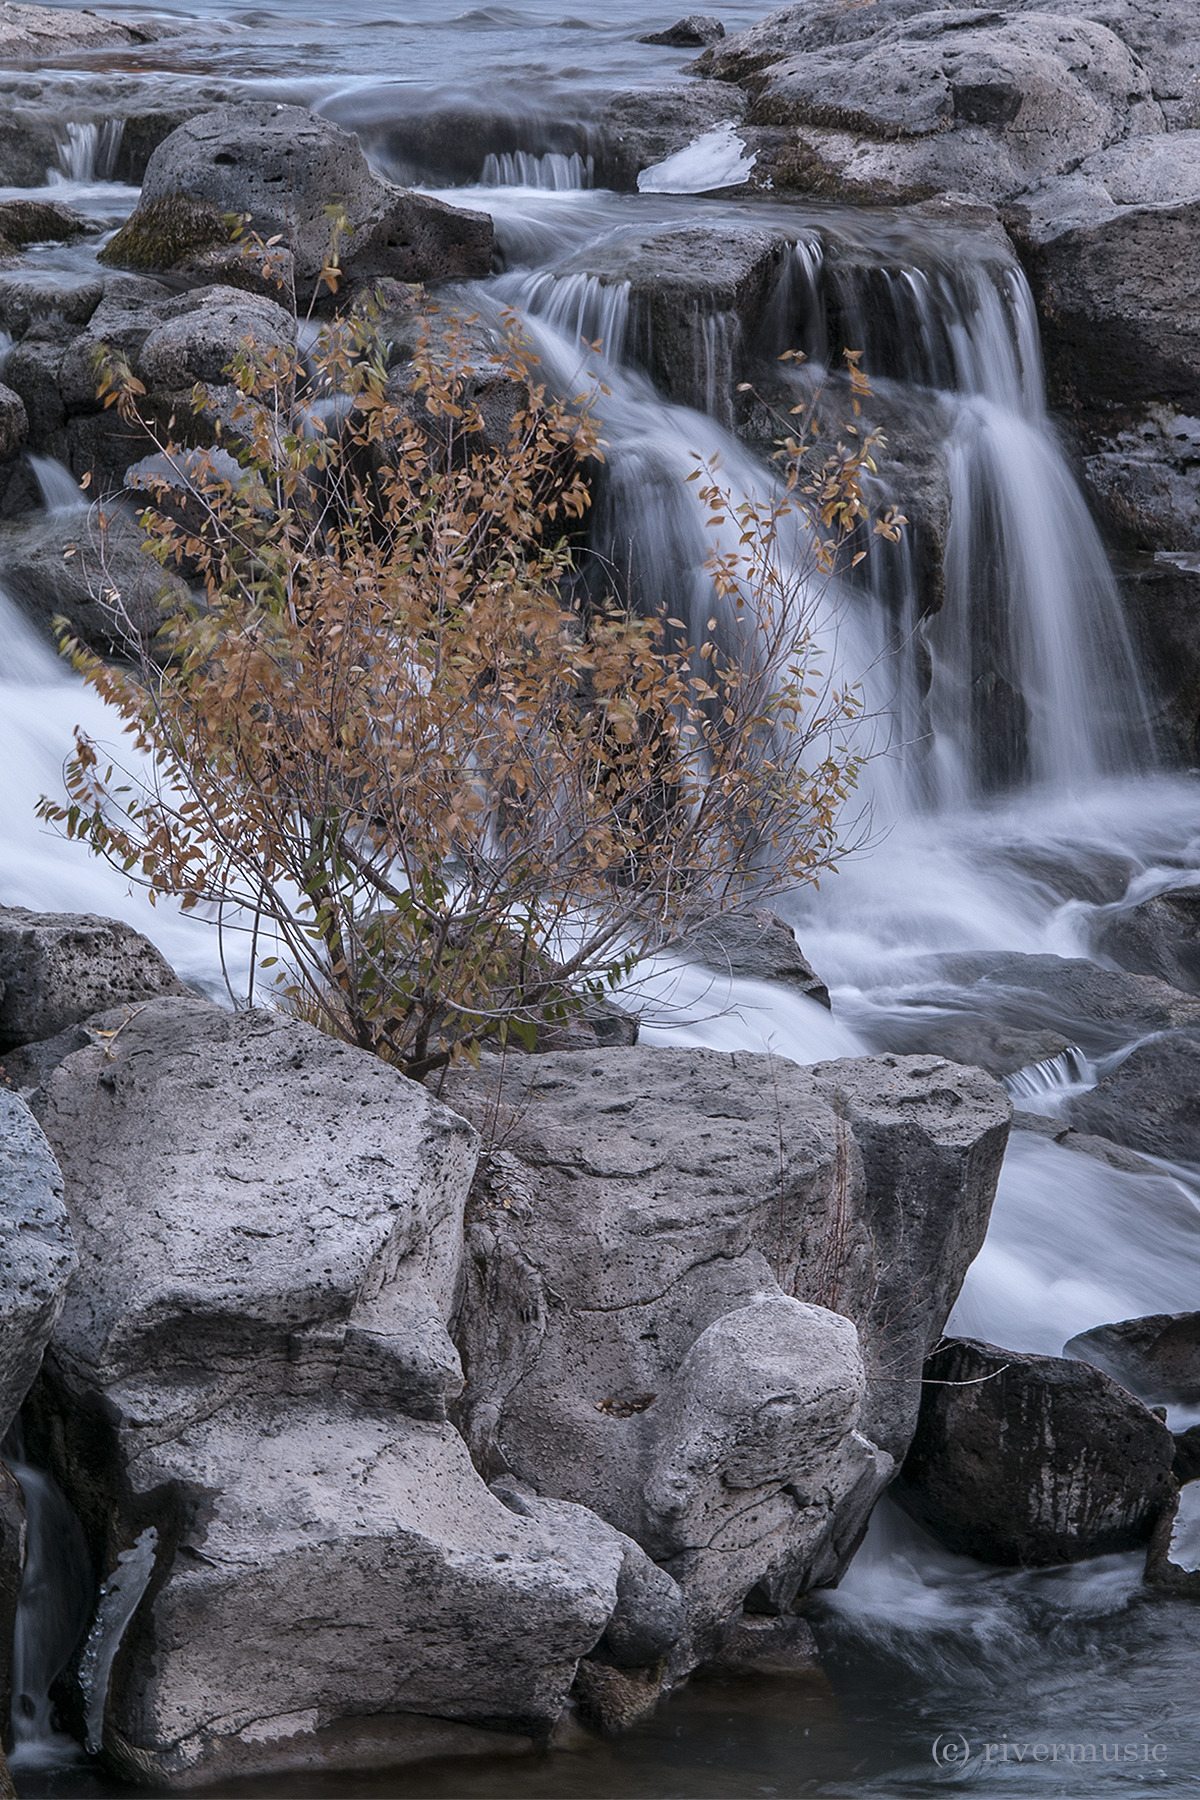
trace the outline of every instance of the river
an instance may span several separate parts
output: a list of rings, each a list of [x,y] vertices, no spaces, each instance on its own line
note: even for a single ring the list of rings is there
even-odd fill
[[[627,551],[631,585],[705,608],[706,528],[687,478],[697,459],[717,458],[735,495],[766,493],[766,469],[727,429],[728,396],[713,362],[698,370],[697,410],[664,400],[624,343],[624,291],[554,268],[631,234],[713,222],[781,224],[796,245],[782,331],[817,367],[828,351],[818,324],[830,282],[884,399],[944,436],[953,508],[942,613],[920,628],[921,593],[902,559],[840,594],[826,621],[829,656],[843,673],[862,674],[891,748],[869,768],[870,844],[820,885],[779,902],[833,996],[833,1014],[767,987],[651,972],[644,1040],[772,1050],[797,1061],[917,1045],[921,1029],[950,1015],[1019,1017],[1020,991],[930,976],[931,953],[993,951],[1088,956],[1095,924],[1164,889],[1200,882],[1200,797],[1194,773],[1164,767],[1103,550],[1044,409],[1035,317],[1020,272],[947,226],[889,215],[697,195],[738,175],[737,134],[717,129],[633,194],[597,187],[586,128],[609,92],[676,81],[693,52],[639,45],[637,34],[671,24],[676,9],[607,0],[600,18],[544,3],[455,10],[454,0],[126,7],[185,29],[143,49],[0,73],[0,93],[60,122],[55,196],[115,226],[137,194],[104,176],[114,165],[109,109],[136,91],[149,109],[194,97],[270,96],[309,104],[356,130],[383,171],[494,215],[503,268],[469,297],[477,309],[519,308],[552,376],[595,379],[609,465],[595,548]],[[826,1680],[697,1680],[623,1739],[524,1759],[221,1788],[246,1795],[712,1796],[992,1793],[1200,1792],[1200,1611],[1142,1589],[1140,1554],[1036,1573],[997,1571],[942,1552],[885,1503],[843,1584],[815,1610]],[[1096,1323],[1194,1306],[1200,1289],[1200,1175],[1185,1167],[1127,1174],[1025,1128],[1014,1132],[987,1241],[969,1275],[949,1327],[1015,1349],[1057,1354],[1070,1336]],[[72,725],[106,731],[100,710],[0,596],[0,901],[121,916],[149,934],[185,977],[216,993],[221,983],[209,929],[144,899],[34,820],[37,795],[56,791]],[[1026,1023],[1057,1030],[1079,1050],[1012,1079],[1022,1108],[1046,1116],[1128,1050],[1040,999]],[[1021,766],[996,779],[994,743],[973,692],[974,646],[1000,619],[1007,669],[1025,707]],[[16,1760],[22,1793],[118,1791],[42,1748]],[[28,254],[50,281],[85,279],[94,267],[95,241]],[[48,506],[80,504],[62,470],[39,471]],[[729,31],[761,16],[759,0],[732,0],[719,10]],[[1069,1761],[1065,1743],[1095,1746],[1096,1762]]]

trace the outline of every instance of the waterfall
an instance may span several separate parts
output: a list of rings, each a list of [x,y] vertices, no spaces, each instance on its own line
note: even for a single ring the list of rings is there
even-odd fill
[[[583,344],[600,344],[602,354],[610,364],[620,365],[624,354],[630,315],[630,283],[622,282],[605,283],[596,276],[580,273],[558,276],[549,270],[503,277],[493,285],[490,297],[503,300],[541,321],[574,352]],[[562,371],[569,381],[569,370]]]
[[[30,454],[27,459],[35,477],[43,505],[50,514],[65,514],[87,509],[90,504],[88,497],[62,462],[54,458]]]
[[[485,187],[524,187],[547,191],[563,192],[592,188],[594,174],[594,156],[584,158],[577,152],[568,155],[557,152],[537,153],[517,151],[497,154],[489,153],[484,163],[479,185]]]
[[[59,166],[46,171],[49,186],[112,180],[124,131],[124,121],[120,119],[65,122],[58,146]]]
[[[766,324],[771,340],[802,346],[819,380],[836,356],[829,340],[863,351],[863,367],[885,400],[903,383],[903,407],[912,415],[941,416],[950,520],[943,567],[945,598],[937,612],[921,616],[927,599],[888,547],[871,557],[874,580],[890,585],[901,665],[894,698],[900,742],[911,745],[907,803],[958,809],[980,796],[1030,785],[1085,791],[1104,776],[1154,765],[1153,736],[1145,690],[1106,553],[1046,413],[1036,312],[1023,272],[993,252],[973,260],[892,266],[857,247],[818,260],[809,245],[796,246]]]
[[[93,1611],[94,1579],[89,1552],[80,1522],[51,1477],[25,1462],[20,1427],[13,1427],[3,1445],[4,1458],[21,1487],[26,1515],[25,1556],[14,1631],[12,1677],[12,1765],[18,1769],[47,1762],[60,1763],[78,1748],[56,1728],[51,1690],[77,1652]]]

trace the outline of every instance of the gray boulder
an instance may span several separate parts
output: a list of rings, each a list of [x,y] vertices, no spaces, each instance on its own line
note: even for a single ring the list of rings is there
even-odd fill
[[[716,915],[696,925],[671,949],[680,956],[736,978],[775,982],[800,992],[828,1009],[831,1003],[827,987],[800,950],[791,927],[775,913],[764,907]]]
[[[1174,1439],[1164,1423],[1098,1368],[1065,1359],[1021,1354],[972,1340],[950,1340],[929,1359],[918,1427],[893,1492],[902,1506],[951,1550],[989,1562],[1037,1567],[1135,1548],[1145,1544],[1173,1492]]]
[[[785,230],[717,223],[636,230],[583,252],[556,266],[555,276],[592,275],[605,285],[628,284],[631,310],[625,351],[646,366],[662,390],[674,401],[719,413],[727,406],[732,385],[748,371],[754,342],[763,324],[792,243]]]
[[[638,173],[687,148],[698,137],[720,125],[741,120],[747,109],[747,95],[735,85],[711,83],[619,91],[604,98],[588,123],[588,139],[593,147],[598,179],[619,190],[635,190]]]
[[[924,1059],[877,1058],[801,1069],[769,1058],[702,1051],[632,1050],[549,1055],[517,1070],[486,1057],[479,1072],[456,1071],[446,1086],[454,1105],[494,1124],[503,1145],[486,1159],[469,1211],[466,1285],[456,1328],[468,1383],[456,1410],[479,1466],[591,1506],[667,1563],[688,1600],[694,1654],[706,1654],[747,1593],[775,1612],[809,1586],[836,1578],[917,1415],[921,1368],[984,1234],[1007,1129],[1008,1103],[986,1076]],[[864,1371],[851,1320],[862,1332]]]
[[[1130,970],[1158,978],[1181,990],[1200,995],[1200,887],[1187,887],[1165,892],[1131,907],[1098,917],[1093,937],[1094,949],[1101,955]]]
[[[0,183],[6,186],[33,188],[45,185],[48,170],[57,166],[58,145],[52,125],[43,112],[38,109],[6,105],[0,120]],[[57,17],[69,16],[55,8]],[[13,8],[5,6],[6,13]]]
[[[1147,76],[1134,55],[1112,31],[1089,20],[1006,12],[953,9],[892,4],[872,7],[865,32],[861,13],[851,23],[842,7],[789,8],[701,58],[700,73],[749,83],[755,92],[746,122],[795,132],[787,155],[773,158],[772,180],[848,198],[914,202],[947,190],[993,201],[1010,198],[1044,173],[1059,171],[1133,133],[1161,133],[1165,125]]]
[[[1038,302],[1052,398],[1076,411],[1088,425],[1136,408],[1166,404],[1190,415],[1200,412],[1200,292],[1196,250],[1200,219],[1200,131],[1190,130],[1133,139],[1086,157],[1072,172],[1039,182],[1012,207],[1010,224]]]
[[[463,1207],[477,1156],[472,1128],[385,1063],[276,1013],[230,1013],[195,999],[167,999],[99,1015],[84,1028],[89,1042],[43,1075],[37,1106],[64,1166],[66,1203],[78,1231],[81,1266],[30,1416],[30,1450],[52,1467],[83,1521],[97,1568],[108,1574],[152,1526],[158,1537],[153,1574],[112,1666],[103,1743],[115,1766],[179,1787],[246,1774],[517,1747],[552,1724],[567,1701],[580,1657],[596,1648],[611,1620],[657,1645],[669,1634],[670,1592],[646,1593],[641,1551],[583,1508],[531,1497],[517,1507],[488,1492],[445,1414],[463,1374],[445,1325],[461,1281]]]
[[[54,618],[65,618],[71,633],[102,656],[128,655],[136,638],[153,637],[163,623],[166,610],[181,606],[189,592],[178,576],[146,554],[144,534],[130,512],[116,506],[105,506],[102,517],[95,507],[78,515],[36,515],[0,533],[0,582],[29,618],[50,636]]]
[[[66,1287],[77,1264],[63,1194],[62,1178],[45,1137],[25,1103],[0,1087],[0,1436],[9,1429],[33,1381],[64,1303]]]
[[[407,282],[486,275],[491,262],[492,226],[486,214],[465,211],[384,182],[372,174],[356,138],[304,108],[245,100],[187,120],[152,152],[144,174],[141,209],[181,196],[211,204],[219,212],[249,215],[253,229],[265,240],[280,232],[294,259],[297,279],[305,285],[315,282],[330,255],[331,207],[343,208],[347,227],[338,251],[346,277],[357,282],[392,277]],[[139,214],[130,223],[136,233]]]
[[[40,61],[73,52],[132,47],[152,42],[171,33],[171,28],[147,22],[126,22],[98,15],[87,8],[77,11],[6,0],[0,24],[0,55],[6,59]]]
[[[0,461],[9,460],[18,453],[28,433],[28,418],[24,404],[19,395],[6,385],[0,384]]]
[[[1023,1030],[1056,1031],[1091,1054],[1103,1054],[1128,1043],[1135,1036],[1163,1030],[1200,1028],[1200,1000],[1150,975],[1105,970],[1087,959],[1003,952],[941,954],[915,959],[902,992],[906,999],[946,1003]]]
[[[123,923],[90,915],[39,913],[17,907],[0,907],[0,1051],[50,1038],[101,1009],[187,991],[162,956],[144,936]]]
[[[1065,1116],[1077,1130],[1107,1138],[1141,1152],[1175,1161],[1200,1162],[1200,1035],[1182,1031],[1168,1031],[1141,1044],[1090,1091],[1068,1101]]]
[[[1200,1405],[1200,1312],[1156,1315],[1095,1327],[1074,1337],[1064,1347],[1064,1353],[1100,1368],[1148,1404]]]
[[[637,41],[648,44],[672,47],[707,47],[722,40],[725,36],[725,28],[719,19],[705,15],[688,15],[664,30],[640,35]]]

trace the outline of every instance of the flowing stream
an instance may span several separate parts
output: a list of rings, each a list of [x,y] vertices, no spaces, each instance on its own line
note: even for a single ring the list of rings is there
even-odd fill
[[[906,549],[874,552],[866,579],[825,598],[816,630],[830,668],[865,681],[873,729],[889,748],[869,765],[870,844],[820,885],[779,903],[833,994],[833,1013],[768,986],[655,966],[640,981],[644,1041],[765,1050],[799,1061],[916,1046],[919,1027],[988,1005],[969,985],[929,974],[932,953],[995,951],[1088,956],[1095,919],[1200,876],[1200,796],[1194,775],[1162,766],[1107,559],[1045,411],[1035,315],[1022,275],[994,244],[928,220],[699,195],[745,177],[744,148],[732,124],[718,124],[640,180],[638,193],[610,192],[593,123],[609,89],[678,81],[690,53],[636,44],[637,33],[671,24],[677,12],[607,0],[601,17],[575,16],[546,0],[458,11],[446,0],[409,0],[402,10],[349,0],[337,9],[273,0],[251,12],[219,0],[172,6],[183,34],[113,60],[0,75],[2,92],[52,112],[61,150],[47,183],[109,225],[137,198],[116,180],[121,138],[105,107],[135,91],[162,106],[181,95],[267,94],[311,103],[360,135],[382,170],[494,215],[501,268],[468,294],[474,310],[522,312],[552,381],[594,387],[608,452],[590,551],[635,600],[702,621],[714,606],[704,560],[716,545],[689,474],[715,460],[734,499],[768,493],[766,462],[732,432],[730,377],[745,347],[735,317],[698,313],[685,404],[665,399],[651,379],[638,298],[627,283],[587,272],[632,234],[763,225],[788,239],[762,350],[803,349],[807,382],[837,362],[828,319],[863,356],[883,408],[943,444],[952,513],[941,610],[924,619],[919,575]],[[942,1552],[885,1503],[845,1580],[817,1617],[829,1682],[698,1680],[622,1740],[530,1759],[355,1776],[355,1794],[521,1796],[844,1795],[1009,1791],[1096,1795],[1120,1784],[1196,1793],[1198,1612],[1142,1590],[1137,1554],[1041,1573],[1003,1573]],[[1076,1332],[1106,1321],[1196,1306],[1200,1286],[1200,1172],[1168,1166],[1129,1174],[1022,1129],[1014,1132],[986,1245],[969,1274],[950,1327],[1019,1350],[1055,1353]],[[224,992],[210,927],[160,907],[36,823],[36,797],[56,790],[74,724],[104,736],[104,716],[4,595],[0,539],[0,901],[120,915],[150,935],[187,980]],[[1057,1029],[1076,1048],[1009,1079],[1022,1110],[1050,1115],[1129,1045],[1088,1040],[1079,1022],[1047,1001],[1027,1023]],[[47,283],[89,279],[95,244],[30,250],[26,267]],[[1155,1746],[1163,1754],[1078,1765],[1032,1752],[1059,1741]],[[82,505],[67,471],[44,463],[32,471],[47,509]],[[351,1786],[317,1777],[240,1784],[245,1794],[348,1794]],[[970,1766],[936,1763],[934,1744],[960,1732],[970,1745]],[[737,0],[721,10],[730,31],[762,15],[761,0]],[[22,1791],[74,1791],[27,1767]],[[22,1472],[32,1518],[55,1504]],[[1012,992],[997,989],[996,1012],[1012,1023]]]

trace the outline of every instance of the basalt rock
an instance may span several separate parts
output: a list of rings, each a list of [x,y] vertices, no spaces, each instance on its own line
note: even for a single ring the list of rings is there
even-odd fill
[[[643,363],[672,400],[720,413],[736,381],[749,369],[753,346],[765,320],[791,245],[786,232],[755,227],[717,223],[637,230],[568,259],[554,270],[558,278],[587,273],[605,285],[628,284],[631,307],[625,352]]]
[[[693,927],[674,949],[688,960],[695,961],[734,978],[774,982],[793,989],[829,1009],[830,1001],[827,987],[800,950],[790,925],[766,907],[720,914]]]
[[[747,96],[737,87],[717,82],[617,92],[606,97],[588,122],[588,140],[593,146],[598,179],[619,190],[636,190],[638,174],[686,148],[698,137],[720,125],[741,120],[747,109]]]
[[[707,15],[688,15],[667,29],[642,35],[637,40],[642,43],[672,47],[707,47],[724,39],[726,30],[720,20]]]
[[[943,8],[893,3],[858,9],[851,22],[843,7],[788,8],[703,56],[696,70],[717,79],[742,81],[754,91],[746,124],[785,129],[791,149],[772,158],[771,181],[846,200],[917,202],[947,189],[992,201],[1013,197],[1044,173],[1061,171],[1132,133],[1162,133],[1165,123],[1146,74],[1127,46],[1105,26],[1086,19]]]
[[[1009,224],[1028,272],[1041,315],[1049,391],[1055,404],[1069,408],[1089,431],[1126,428],[1132,414],[1152,405],[1172,407],[1189,416],[1200,412],[1200,328],[1197,324],[1196,246],[1200,229],[1200,131],[1189,130],[1132,139],[1085,158],[1072,172],[1039,182],[1010,209]]]
[[[491,1122],[501,1144],[486,1160],[469,1212],[467,1282],[456,1329],[468,1383],[457,1409],[477,1463],[590,1506],[641,1543],[678,1579],[688,1606],[692,1657],[707,1655],[748,1593],[762,1612],[785,1610],[800,1591],[838,1576],[891,1465],[890,1446],[903,1453],[917,1410],[920,1368],[983,1236],[1007,1128],[1008,1103],[984,1075],[918,1059],[873,1058],[801,1069],[763,1057],[675,1050],[551,1054],[517,1070],[486,1057],[479,1073],[455,1072],[446,1088],[453,1104]],[[872,1356],[865,1371],[853,1320]]]
[[[1025,1030],[1036,1028],[1059,1033],[1091,1054],[1105,1054],[1129,1042],[1132,1037],[1153,1032],[1200,1029],[1200,1000],[1152,976],[1106,970],[1084,959],[1002,952],[944,954],[916,959],[903,992],[908,999],[950,1004],[966,1012],[977,994],[979,1014]]]
[[[96,227],[87,217],[68,207],[52,202],[27,199],[18,199],[0,203],[0,254],[8,247],[17,248],[44,241],[69,241],[94,231]]]
[[[1099,1367],[1149,1405],[1160,1404],[1200,1405],[1200,1312],[1150,1316],[1096,1327],[1069,1340],[1063,1352]]]
[[[491,263],[492,229],[488,216],[455,208],[385,182],[371,173],[357,140],[331,122],[301,108],[262,102],[239,102],[187,120],[152,152],[146,167],[139,208],[126,228],[127,243],[140,268],[150,267],[164,214],[178,197],[210,207],[218,215],[243,215],[263,241],[279,234],[294,260],[296,277],[305,287],[317,282],[331,252],[331,208],[340,208],[346,224],[339,248],[344,276],[355,283],[390,277],[408,282],[486,275]]]
[[[63,1306],[67,1285],[77,1264],[63,1193],[62,1178],[49,1145],[25,1103],[0,1086],[0,1435],[8,1430],[37,1373],[45,1349]]]
[[[1066,1106],[1066,1116],[1076,1129],[1108,1138],[1142,1152],[1174,1161],[1200,1162],[1200,1035],[1182,1031],[1168,1031],[1140,1045],[1089,1092],[1073,1097]]]
[[[247,1773],[525,1746],[559,1716],[581,1658],[613,1627],[615,1641],[657,1652],[671,1639],[671,1585],[628,1539],[585,1509],[528,1495],[518,1505],[487,1491],[445,1414],[463,1379],[446,1323],[461,1277],[462,1212],[477,1153],[472,1128],[383,1062],[275,1013],[232,1013],[193,999],[166,999],[99,1015],[84,1027],[88,1042],[44,1075],[37,1104],[63,1164],[66,1203],[77,1230],[81,1266],[28,1418],[31,1453],[51,1466],[82,1519],[97,1568],[106,1575],[138,1543],[155,1548],[146,1592],[125,1632],[103,1709],[105,1751],[116,1766],[181,1788]]]
[[[0,20],[0,55],[7,60],[25,60],[41,62],[70,52],[128,47],[149,43],[170,34],[171,28],[143,21],[127,22],[99,15],[87,8],[76,11],[6,0]]]
[[[1200,886],[1170,890],[1129,908],[1114,911],[1097,919],[1092,943],[1096,951],[1127,969],[1159,978],[1178,989],[1200,995]]]
[[[918,1428],[893,1491],[904,1509],[951,1550],[988,1562],[1037,1567],[1141,1547],[1173,1496],[1174,1437],[1160,1419],[1100,1370],[1068,1359],[1026,1355],[965,1339],[951,1340],[929,1358]]]
[[[28,432],[28,418],[22,398],[6,385],[0,384],[0,462],[9,460],[15,456],[24,442]]]
[[[130,513],[114,505],[101,510],[82,511],[77,515],[37,515],[0,533],[0,578],[7,593],[49,638],[55,618],[64,618],[71,634],[103,656],[128,656],[137,640],[156,635],[168,611],[185,603],[189,591],[177,575],[146,554],[143,532]]]
[[[0,1051],[45,1040],[102,1009],[186,991],[162,956],[144,936],[123,923],[90,915],[39,913],[17,907],[0,907]]]

